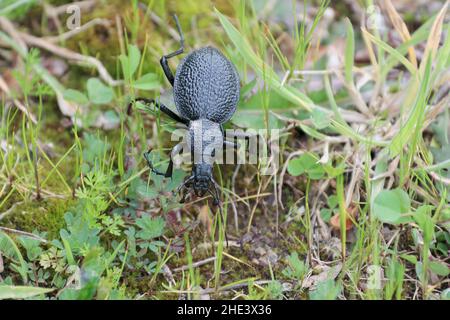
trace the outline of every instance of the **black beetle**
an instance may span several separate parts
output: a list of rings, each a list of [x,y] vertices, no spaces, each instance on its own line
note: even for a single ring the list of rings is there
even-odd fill
[[[240,94],[240,80],[234,65],[218,50],[210,46],[201,48],[190,53],[181,61],[174,76],[168,64],[169,59],[184,52],[184,37],[177,16],[173,15],[180,37],[180,49],[161,58],[160,63],[167,79],[173,87],[174,101],[179,114],[175,113],[163,104],[152,99],[136,98],[135,101],[140,101],[154,106],[174,120],[188,127],[187,139],[193,165],[191,174],[178,189],[178,192],[185,188],[192,188],[197,196],[204,196],[208,191],[213,198],[214,205],[219,205],[219,197],[218,186],[212,175],[215,152],[221,152],[224,145],[237,146],[234,142],[225,140],[222,125],[232,117],[236,110]],[[168,177],[172,177],[173,165],[173,157],[181,152],[181,145],[179,144],[172,149],[169,165],[166,172],[162,173],[154,168],[149,158],[150,151],[143,154],[149,166],[154,173]]]

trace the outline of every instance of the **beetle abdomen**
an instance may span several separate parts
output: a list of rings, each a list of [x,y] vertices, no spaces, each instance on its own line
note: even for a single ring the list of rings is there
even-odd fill
[[[203,118],[218,123],[223,123],[229,120],[235,112],[239,97],[240,92],[239,77],[233,64],[216,49],[212,47],[205,47],[192,52],[183,59],[176,70],[174,85],[174,96],[175,104],[179,113],[184,117],[191,120],[195,120]]]

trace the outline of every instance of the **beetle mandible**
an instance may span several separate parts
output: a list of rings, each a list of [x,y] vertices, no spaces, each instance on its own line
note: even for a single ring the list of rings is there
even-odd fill
[[[212,176],[215,152],[222,152],[223,146],[237,147],[237,144],[224,138],[224,131],[222,125],[232,117],[236,110],[240,94],[240,81],[235,66],[218,50],[210,46],[201,48],[193,51],[183,58],[176,70],[175,76],[168,65],[168,59],[184,53],[184,37],[177,16],[173,15],[180,38],[180,48],[172,53],[165,55],[160,59],[160,63],[167,79],[173,87],[174,103],[179,114],[175,113],[163,104],[152,99],[138,98],[134,100],[153,105],[171,118],[187,127],[187,134],[186,141],[191,154],[192,165],[192,174],[178,187],[177,192],[191,188],[197,196],[204,196],[207,192],[212,196],[214,205],[220,205],[219,186]],[[182,145],[178,144],[172,150],[168,167],[165,173],[159,171],[154,168],[149,157],[150,151],[143,154],[152,172],[167,177],[172,177],[173,167],[173,158],[182,150]]]

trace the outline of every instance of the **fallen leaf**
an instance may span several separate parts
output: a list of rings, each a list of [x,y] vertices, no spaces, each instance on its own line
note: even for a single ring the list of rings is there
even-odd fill
[[[356,211],[357,211],[355,205],[348,210],[347,211],[348,215],[346,219],[346,230],[350,230],[352,228],[353,224],[352,220],[354,220]],[[338,214],[333,215],[330,220],[330,225],[331,223],[332,227],[338,230],[340,230],[340,213],[336,213]]]

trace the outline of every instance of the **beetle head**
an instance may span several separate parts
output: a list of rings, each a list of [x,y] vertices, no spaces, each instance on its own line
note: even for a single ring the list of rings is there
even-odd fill
[[[212,174],[212,166],[208,164],[198,164],[193,166],[193,174],[194,178],[193,185],[194,192],[197,196],[201,197],[205,195],[208,191],[210,187],[211,180]]]

